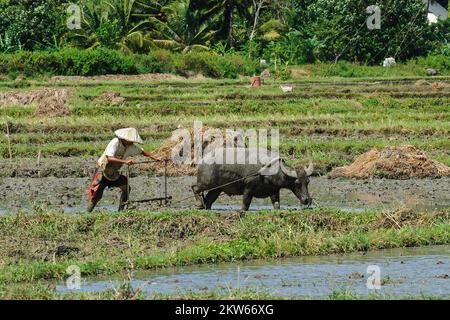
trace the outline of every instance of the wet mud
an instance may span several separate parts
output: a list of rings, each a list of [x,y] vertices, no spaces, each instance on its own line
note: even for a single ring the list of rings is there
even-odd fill
[[[410,208],[420,210],[428,210],[444,208],[450,208],[450,178],[397,180],[385,179],[329,179],[325,177],[312,177],[309,188],[310,192],[315,201],[315,206],[355,211],[361,211],[373,209],[387,209]],[[87,200],[87,191],[90,181],[89,177],[61,177],[55,176],[38,178],[34,177],[8,177],[0,178],[0,213],[24,212],[34,210],[53,210],[71,213],[84,212]],[[130,200],[135,201],[164,196],[164,177],[155,177],[149,172],[134,172],[130,180],[131,193]],[[172,203],[169,208],[179,209],[184,208],[195,208],[197,204],[191,190],[191,185],[195,184],[196,177],[190,176],[168,177],[167,186],[168,195],[173,197]],[[115,211],[119,201],[119,189],[107,189],[101,201],[97,210]],[[232,211],[240,209],[241,196],[230,197],[223,194],[214,205],[212,209]],[[281,209],[299,209],[303,208],[293,194],[288,190],[282,190],[281,197]],[[250,210],[271,209],[270,199],[254,199]],[[141,210],[153,210],[159,208],[159,203],[135,203],[132,207]]]

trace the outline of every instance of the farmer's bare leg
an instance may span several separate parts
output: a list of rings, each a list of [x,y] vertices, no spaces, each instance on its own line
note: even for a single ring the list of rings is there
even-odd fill
[[[116,184],[120,189],[121,190],[120,203],[118,211],[121,211],[125,209],[125,205],[126,206],[129,199],[129,194],[131,187],[130,188],[127,181],[129,180],[124,176],[122,174]]]
[[[87,212],[92,212],[96,206],[99,201],[100,201],[103,195],[104,189],[105,189],[107,185],[105,183],[101,182],[100,182],[96,191],[91,199],[89,200],[87,208]]]
[[[127,190],[127,185],[120,187],[121,191],[120,203],[118,211],[120,211],[124,210],[129,198],[129,190]],[[129,189],[131,189],[130,187]]]
[[[205,205],[205,209],[210,210],[212,206],[212,205],[217,199],[221,193],[221,190],[212,190],[214,191],[209,191],[205,197],[204,203]]]

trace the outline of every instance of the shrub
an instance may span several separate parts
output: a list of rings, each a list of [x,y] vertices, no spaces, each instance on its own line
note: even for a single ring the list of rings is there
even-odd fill
[[[218,54],[207,52],[193,52],[185,54],[176,54],[175,65],[176,72],[183,75],[191,71],[191,72],[200,73],[206,76],[214,78],[237,78],[238,75],[251,75],[260,72],[258,63],[252,60],[236,54],[216,55]]]
[[[243,75],[252,76],[250,75],[260,74],[263,69],[257,60],[250,59],[241,55],[233,54],[235,55],[227,55],[223,57],[228,60],[233,67],[234,65],[236,76],[240,74]]]
[[[99,48],[90,50],[83,50],[69,48],[54,52],[44,51],[38,51],[34,52],[24,51],[13,54],[0,54],[0,73],[20,72],[29,75],[47,74],[54,75],[69,75],[67,76],[78,75],[85,76],[107,74],[107,73],[116,74],[120,73],[125,74],[130,74],[138,72],[131,58],[116,51],[103,48]]]
[[[269,43],[263,53],[263,57],[268,61],[275,59],[284,63],[295,64],[313,63],[316,59],[317,52],[323,45],[314,38],[305,39],[305,37],[300,31],[290,31],[279,41]]]
[[[170,51],[159,49],[160,50],[155,50],[145,55],[135,55],[134,57],[139,73],[171,73],[175,72],[174,67],[174,58]]]
[[[59,74],[64,75],[76,75],[87,76],[107,74],[133,74],[138,72],[132,58],[116,51],[104,48],[98,48],[96,49],[88,50],[70,49],[66,49],[55,53],[64,69],[60,70]]]
[[[440,49],[440,53],[444,56],[446,57],[450,57],[450,44],[447,44],[441,47],[443,48]]]
[[[421,57],[416,60],[412,60],[414,61],[409,63],[413,63],[417,64],[422,67],[423,67],[424,71],[427,68],[433,68],[438,70],[440,74],[449,74],[450,72],[450,61],[449,56],[443,55],[432,55],[425,57]]]
[[[219,78],[222,76],[220,68],[217,61],[219,57],[218,55],[204,52],[191,52],[189,53],[181,54],[177,54],[175,60],[175,68],[177,73],[184,75],[191,71],[191,72],[200,73],[206,76],[214,78]]]
[[[157,50],[145,55],[127,55],[115,50],[99,47],[100,48],[82,50],[73,48],[68,48],[58,51],[22,51],[12,54],[0,53],[0,74],[15,74],[22,73],[30,76],[43,75],[88,76],[108,74],[168,73],[176,73],[184,75],[191,73],[200,73],[208,77],[217,78],[236,78],[239,74],[250,75],[260,72],[259,64],[255,61],[236,54],[226,54],[222,56],[215,53],[207,52],[174,53],[164,50]]]

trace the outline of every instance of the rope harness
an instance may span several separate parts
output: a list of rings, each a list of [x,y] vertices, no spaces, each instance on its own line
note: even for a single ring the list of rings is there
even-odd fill
[[[166,159],[162,161],[164,161],[164,187],[163,191],[164,193],[164,197],[149,199],[131,201],[130,198],[131,193],[130,186],[130,177],[131,167],[128,165],[125,174],[127,182],[128,199],[125,203],[121,203],[121,205],[125,205],[128,207],[132,203],[142,203],[156,201],[160,201],[162,206],[168,207],[171,204],[177,204],[183,202],[192,198],[196,198],[195,194],[188,196],[184,198],[173,201],[171,196],[168,196],[167,185],[167,164],[168,160]],[[217,190],[244,180],[253,177],[257,176],[261,174],[261,169],[256,172],[215,187],[202,191],[201,198],[202,196],[202,203],[204,198],[203,193],[206,193]],[[145,164],[161,162],[156,160],[149,160],[145,161],[133,162],[133,164]],[[101,172],[97,167],[93,175],[94,181],[97,174]],[[314,198],[313,200],[317,207],[321,207]],[[92,182],[91,185],[92,186],[94,182]]]
[[[216,187],[202,191],[202,193],[213,191],[233,184],[246,179],[250,177],[256,176],[260,174],[259,170],[257,173],[251,174],[246,176],[232,181],[222,185],[220,185]],[[195,194],[188,197],[175,201],[172,202],[172,204],[175,204],[183,202],[186,200],[196,197]]]

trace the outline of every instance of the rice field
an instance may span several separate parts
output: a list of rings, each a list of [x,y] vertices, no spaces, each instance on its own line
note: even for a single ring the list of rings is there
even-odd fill
[[[113,129],[132,126],[137,128],[145,140],[144,148],[155,150],[179,127],[191,128],[194,121],[202,121],[205,126],[234,129],[265,128],[279,128],[281,153],[293,159],[294,164],[304,163],[306,156],[312,159],[321,172],[325,173],[333,167],[352,162],[356,156],[373,147],[395,146],[407,144],[415,146],[424,151],[432,158],[450,166],[450,77],[441,77],[424,80],[417,78],[366,79],[312,78],[283,82],[295,86],[292,93],[282,93],[279,81],[266,81],[261,88],[249,88],[248,79],[226,80],[120,81],[44,81],[0,82],[0,92],[19,92],[47,88],[71,90],[72,96],[68,104],[71,114],[64,117],[46,117],[36,115],[36,104],[0,106],[0,128],[6,134],[0,135],[0,157],[8,158],[11,150],[12,158],[35,158],[40,154],[42,158],[60,157],[75,159],[98,156],[113,135]],[[123,103],[113,104],[98,99],[104,92],[116,92],[124,99]],[[10,132],[9,141],[6,135],[8,128]]]
[[[67,278],[66,268],[70,265],[80,266],[82,277],[115,275],[125,279],[136,270],[154,270],[162,268],[257,259],[270,260],[296,256],[337,254],[399,247],[445,245],[449,243],[448,210],[444,194],[447,188],[445,179],[439,182],[414,180],[406,184],[404,198],[421,192],[418,204],[429,198],[438,204],[432,212],[376,209],[357,212],[325,208],[306,210],[258,211],[243,215],[233,211],[201,212],[186,209],[133,211],[122,213],[66,214],[54,209],[72,203],[79,206],[78,191],[84,192],[83,185],[88,175],[86,170],[102,152],[118,127],[136,127],[145,141],[144,148],[155,152],[179,127],[190,128],[195,121],[202,121],[204,126],[226,129],[280,129],[280,152],[294,165],[303,165],[312,159],[319,174],[325,175],[335,167],[353,162],[356,157],[374,147],[414,145],[433,159],[450,166],[450,77],[418,78],[310,78],[284,81],[266,80],[261,88],[250,88],[248,79],[226,80],[109,81],[49,79],[0,82],[0,183],[4,201],[10,200],[18,212],[11,214],[1,206],[0,223],[0,251],[1,255],[0,296],[7,299],[126,299],[145,298],[125,280],[121,288],[97,293],[59,294],[55,288]],[[1,97],[44,89],[70,90],[70,98],[64,106],[71,114],[64,116],[41,115],[37,111],[42,103],[32,99],[26,102],[5,103]],[[342,208],[349,206],[347,193],[361,189],[383,206],[392,191],[404,188],[394,180],[389,189],[382,182],[368,183],[365,179],[351,191],[352,181],[335,183],[349,189],[340,191]],[[222,297],[218,292],[173,296],[157,295],[157,299],[174,298],[205,299]],[[274,297],[252,292],[230,292],[229,299],[257,299]],[[368,298],[346,292],[334,292],[327,299],[349,299]],[[121,98],[110,102],[101,96],[109,91]],[[54,206],[41,207],[32,203],[35,197]],[[293,92],[283,94],[280,84],[293,85]],[[325,187],[324,178],[316,178],[315,190]],[[177,182],[179,196],[185,196],[184,185]],[[33,210],[26,213],[20,211],[27,201]],[[388,299],[383,295],[369,298]]]

